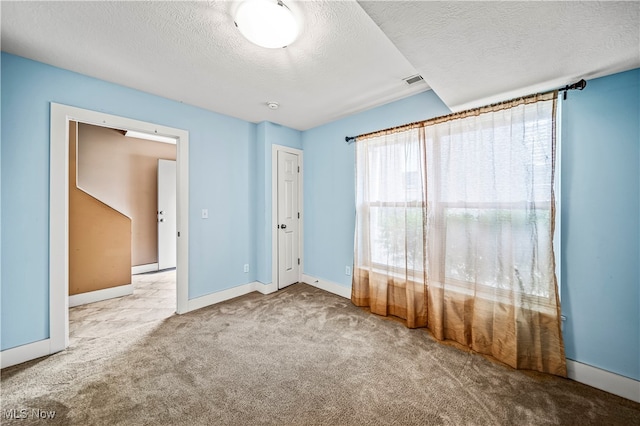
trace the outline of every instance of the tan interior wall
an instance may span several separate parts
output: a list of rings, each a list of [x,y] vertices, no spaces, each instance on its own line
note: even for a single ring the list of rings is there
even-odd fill
[[[156,263],[158,260],[157,237],[157,159],[176,160],[176,145],[126,137],[120,131],[79,123],[79,187],[130,217],[132,221],[132,266]]]
[[[69,165],[69,294],[72,295],[119,286],[131,283],[131,220],[127,217],[77,188],[76,175],[76,146],[78,126],[76,122],[70,122]]]

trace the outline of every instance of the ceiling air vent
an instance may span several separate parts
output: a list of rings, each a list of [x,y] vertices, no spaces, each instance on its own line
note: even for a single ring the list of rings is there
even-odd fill
[[[423,81],[423,77],[420,75],[415,75],[402,79],[409,85],[410,85]]]

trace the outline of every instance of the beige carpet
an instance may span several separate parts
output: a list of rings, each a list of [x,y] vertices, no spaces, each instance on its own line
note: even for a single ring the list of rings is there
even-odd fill
[[[255,293],[181,316],[172,317],[117,334],[86,341],[82,346],[45,358],[1,371],[2,424],[125,425],[161,424],[216,425],[244,425],[263,424],[286,425],[465,425],[530,425],[559,424],[640,425],[640,405],[566,379],[512,370],[470,353],[434,341],[424,330],[411,330],[396,322],[377,317],[351,305],[347,300],[301,283],[267,296]],[[54,420],[36,420],[32,410],[56,411]],[[26,420],[7,420],[7,409],[20,414],[21,408],[28,411]]]
[[[107,336],[127,330],[137,328],[143,323],[154,322],[170,317],[175,314],[176,306],[176,269],[133,275],[132,277],[133,294],[127,296],[110,299],[75,307],[69,309],[69,328],[70,346],[83,345],[85,341]]]

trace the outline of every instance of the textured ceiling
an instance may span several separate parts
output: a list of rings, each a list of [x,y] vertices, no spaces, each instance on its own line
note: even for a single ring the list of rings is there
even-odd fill
[[[417,72],[355,1],[287,2],[303,22],[303,31],[298,39],[285,49],[265,49],[252,44],[242,37],[233,24],[232,9],[238,4],[231,2],[2,2],[2,50],[11,53],[253,122],[267,120],[302,130],[428,89],[425,82],[409,86],[401,80]],[[279,102],[280,108],[274,111],[265,106],[268,101]]]
[[[583,78],[588,79],[640,67],[640,2],[548,1],[511,2],[359,1],[363,8],[415,67],[440,98],[453,110],[463,110],[541,91],[549,90]]]
[[[432,88],[451,109],[458,110],[557,87],[583,78],[592,78],[640,66],[640,2],[540,2],[318,1],[294,2],[286,2],[303,21],[301,37],[285,49],[263,49],[245,40],[233,25],[234,2],[209,1],[129,2],[1,2],[1,46],[4,51],[253,122],[266,120],[303,130]],[[427,81],[408,87],[401,79],[420,72]],[[265,106],[268,101],[280,102],[281,107],[274,111]]]

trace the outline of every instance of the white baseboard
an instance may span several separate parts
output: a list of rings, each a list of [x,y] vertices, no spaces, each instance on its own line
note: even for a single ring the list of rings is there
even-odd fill
[[[73,307],[96,302],[109,299],[133,294],[133,284],[127,284],[119,286],[100,290],[98,290],[69,296],[69,308]]]
[[[333,282],[317,278],[309,275],[303,274],[302,277],[302,282],[329,292],[348,299],[351,299],[351,288],[343,286]]]
[[[158,263],[152,263],[150,264],[146,264],[142,265],[132,266],[132,272],[131,270],[132,275],[140,274],[150,272],[158,271],[159,267]]]
[[[188,301],[188,308],[187,312],[195,310],[218,303],[256,291],[262,294],[269,294],[278,290],[276,283],[265,284],[255,281],[250,283],[236,287],[202,296]]]
[[[590,386],[622,397],[640,403],[640,381],[623,376],[585,364],[572,360],[567,359],[567,376],[571,379]]]
[[[0,352],[0,368],[4,368],[19,364],[30,360],[51,354],[51,350],[50,339],[47,339],[35,342],[4,350],[5,351]]]
[[[272,283],[266,284],[259,282],[254,282],[255,291],[257,291],[261,293],[262,294],[270,294],[275,292],[278,290],[277,285],[276,283]]]
[[[247,284],[235,287],[225,290],[213,293],[193,299],[188,300],[188,312],[231,299],[256,291],[255,285],[263,285],[257,282],[252,282]]]

